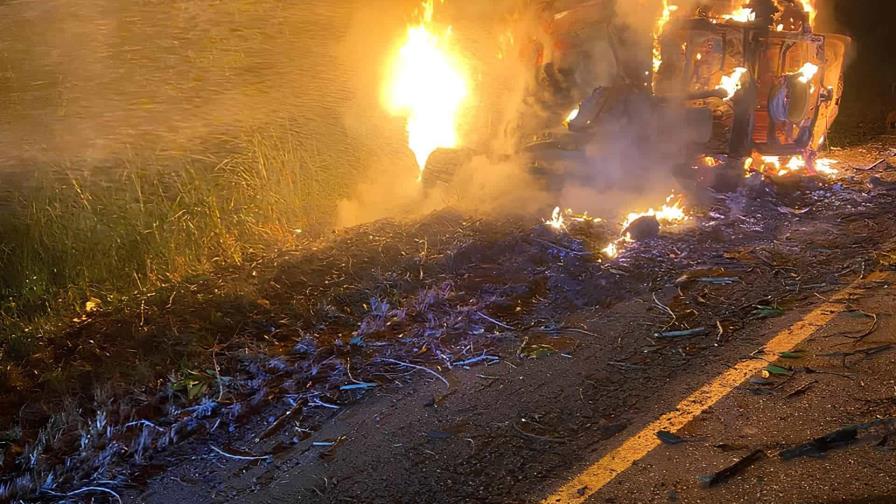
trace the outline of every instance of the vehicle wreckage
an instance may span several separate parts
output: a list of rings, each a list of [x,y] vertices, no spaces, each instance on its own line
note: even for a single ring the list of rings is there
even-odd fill
[[[814,173],[817,152],[824,147],[828,130],[836,119],[843,90],[844,60],[851,41],[844,35],[815,33],[812,28],[814,13],[810,0],[755,0],[743,6],[728,0],[705,1],[688,13],[668,1],[654,33],[652,66],[648,54],[631,55],[631,33],[615,16],[612,0],[593,0],[562,10],[543,13],[552,48],[538,47],[533,82],[518,122],[516,147],[511,155],[494,153],[485,148],[470,147],[436,150],[429,158],[422,176],[425,187],[452,183],[458,170],[479,154],[493,159],[518,158],[549,184],[591,169],[586,160],[618,125],[637,116],[650,117],[650,125],[639,130],[637,142],[656,142],[661,137],[678,135],[681,155],[671,168],[679,178],[694,179],[701,168],[718,173],[735,173],[737,180],[743,179],[744,169],[766,173],[769,166],[781,167],[780,156],[788,156],[809,174]],[[601,77],[602,83],[593,87],[595,61],[612,73]]]

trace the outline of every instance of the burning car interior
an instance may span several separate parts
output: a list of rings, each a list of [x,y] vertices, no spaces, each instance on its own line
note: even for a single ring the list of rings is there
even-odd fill
[[[488,503],[896,503],[896,313],[896,53],[891,30],[896,4],[889,0],[464,0],[255,0],[116,3],[112,0],[0,1],[0,355],[0,503],[341,502]]]

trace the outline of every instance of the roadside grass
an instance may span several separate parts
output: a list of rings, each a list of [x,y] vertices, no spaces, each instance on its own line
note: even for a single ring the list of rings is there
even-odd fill
[[[258,134],[229,142],[217,151],[225,154],[186,157],[182,155],[133,156],[110,166],[86,167],[74,165],[35,168],[28,181],[0,198],[0,255],[0,363],[23,360],[39,349],[41,335],[69,322],[89,309],[88,301],[110,308],[142,292],[229,264],[241,264],[276,246],[294,245],[302,236],[325,228],[328,209],[339,198],[347,174],[311,145],[292,134]]]

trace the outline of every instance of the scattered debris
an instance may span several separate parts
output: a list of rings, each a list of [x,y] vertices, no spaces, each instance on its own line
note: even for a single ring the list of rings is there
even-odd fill
[[[546,344],[532,344],[530,345],[526,345],[519,351],[519,356],[531,359],[538,359],[550,356],[558,353],[557,349],[550,345]]]
[[[698,282],[716,285],[730,285],[740,281],[740,279],[736,277],[703,277],[697,279]]]
[[[278,416],[258,438],[272,437],[297,416],[331,413],[311,406],[337,407],[318,398],[362,396],[338,391],[362,391],[422,370],[451,387],[439,370],[498,362],[491,327],[512,342],[518,331],[530,334],[518,355],[533,358],[566,353],[563,339],[548,337],[565,330],[602,338],[618,327],[587,323],[596,330],[544,327],[585,307],[607,306],[655,291],[669,304],[655,303],[668,318],[651,315],[633,323],[666,342],[654,342],[634,364],[614,360],[609,366],[631,370],[651,368],[670,340],[712,333],[717,342],[741,330],[750,320],[781,317],[795,294],[810,294],[866,272],[867,258],[889,232],[888,218],[861,202],[863,180],[850,181],[842,191],[822,185],[790,193],[756,177],[761,188],[717,200],[710,219],[700,219],[692,232],[669,235],[635,247],[609,267],[585,251],[602,248],[616,233],[595,228],[590,236],[572,224],[562,235],[528,223],[478,220],[441,212],[410,225],[385,221],[336,234],[333,242],[254,263],[243,290],[233,293],[220,288],[234,282],[230,272],[214,272],[202,283],[178,286],[178,303],[167,292],[136,301],[133,306],[102,306],[67,341],[89,340],[95,344],[80,346],[71,361],[83,364],[91,383],[103,383],[103,370],[87,368],[93,358],[112,358],[124,369],[137,362],[164,378],[172,367],[166,352],[147,352],[116,335],[136,329],[158,348],[171,348],[177,365],[190,350],[170,327],[213,327],[221,336],[207,362],[190,362],[196,373],[181,374],[151,392],[173,397],[171,411],[126,419],[130,427],[114,426],[102,442],[127,446],[115,462],[119,468],[133,462],[138,453],[159,452],[181,440],[194,428],[228,428],[284,397],[308,401],[305,407]],[[830,225],[824,233],[798,228],[786,226],[811,207],[813,218]],[[69,465],[90,464],[97,451],[82,455],[75,443],[59,449]],[[859,359],[894,349],[890,344],[824,356]],[[60,362],[35,358],[26,361],[35,376],[45,375]],[[677,272],[692,271],[675,296],[658,293],[660,286],[672,286]],[[25,383],[21,390],[35,389],[46,404],[59,397],[45,384]],[[42,457],[32,473],[45,476],[53,471],[54,458]],[[20,381],[28,376],[14,367],[0,369],[0,387],[7,376]],[[877,329],[871,318],[850,336],[858,340]],[[39,356],[68,355],[50,339]],[[787,381],[754,378],[769,393]],[[775,376],[791,376],[793,371],[779,365],[765,370]],[[36,430],[30,430],[14,445],[34,445]],[[806,383],[786,396],[804,394],[815,382]],[[800,359],[800,352],[778,354],[781,359]],[[704,351],[697,343],[681,355]],[[8,463],[13,449],[0,443]],[[86,425],[93,419],[80,419],[69,426]],[[527,437],[544,433],[528,426]],[[13,403],[8,412],[20,411],[22,403]],[[213,314],[213,320],[196,315]]]
[[[263,440],[268,438],[280,431],[286,423],[304,408],[306,401],[300,399],[292,408],[282,415],[261,434],[258,439]]]
[[[889,351],[896,348],[896,344],[883,344],[863,349],[858,349],[853,351],[833,352],[818,354],[819,357],[836,357],[840,358],[842,367],[849,368],[848,357],[861,356],[865,358],[885,352]]]
[[[726,453],[731,452],[739,451],[743,451],[747,449],[747,447],[743,445],[736,444],[722,443],[713,445],[713,448],[719,449],[721,451]]]
[[[675,445],[680,444],[686,442],[683,438],[671,432],[663,430],[656,433],[658,439],[665,444],[671,445]]]
[[[506,324],[486,315],[481,312],[476,312],[477,315],[490,322],[502,328],[510,330],[517,330],[511,326]]]
[[[698,327],[698,328],[676,331],[670,331],[655,333],[654,336],[661,339],[668,339],[681,338],[706,335],[710,331],[704,327]]]
[[[756,450],[742,458],[733,464],[713,474],[702,476],[699,478],[702,484],[707,487],[711,487],[723,483],[745,471],[745,470],[766,457],[766,453],[762,450]]]
[[[512,422],[513,428],[520,434],[526,437],[543,441],[555,443],[564,443],[568,441],[568,439],[561,437],[556,437],[536,434],[523,430],[517,422]],[[523,419],[522,422],[530,423]]]
[[[779,455],[782,460],[790,460],[801,457],[808,456],[816,457],[836,448],[845,446],[854,443],[858,438],[859,426],[851,426],[828,434],[798,446],[782,451]]]
[[[481,356],[475,357],[459,361],[453,362],[451,366],[467,367],[484,361],[486,365],[501,360],[500,357],[492,355],[483,355]]]
[[[814,384],[818,383],[817,380],[811,380],[792,391],[785,396],[785,398],[792,398],[803,394],[807,392]]]
[[[424,371],[434,376],[443,382],[446,386],[446,387],[450,388],[450,383],[443,376],[432,370],[426,367],[400,361],[388,358],[379,358],[378,360],[402,366],[420,370]]]
[[[263,456],[245,455],[241,455],[229,453],[213,445],[209,445],[211,449],[221,455],[231,459],[252,461],[257,460],[267,460],[271,459],[271,455]]]
[[[578,341],[576,338],[564,336],[556,336],[551,332],[544,332],[540,330],[536,330],[526,335],[517,353],[518,357],[523,357],[531,359],[539,359],[557,354],[564,355],[568,355],[578,346]]]
[[[91,486],[90,487],[86,487],[67,493],[59,493],[49,490],[44,489],[43,492],[56,497],[72,497],[88,493],[101,493],[108,494],[114,497],[119,504],[123,503],[121,496],[117,493],[107,488]]]
[[[780,376],[792,376],[795,372],[792,370],[781,366],[770,364],[764,369],[769,375]]]
[[[379,385],[375,383],[359,382],[360,383],[356,383],[339,386],[339,390],[346,391],[362,389],[367,389],[374,388]]]
[[[779,317],[784,315],[784,310],[776,306],[761,305],[757,305],[751,315],[752,318],[757,319],[766,319]]]

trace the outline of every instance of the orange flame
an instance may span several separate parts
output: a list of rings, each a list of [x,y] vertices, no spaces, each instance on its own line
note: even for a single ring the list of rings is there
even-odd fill
[[[623,229],[627,228],[639,218],[653,216],[662,224],[674,224],[686,221],[688,218],[685,212],[682,199],[677,197],[674,194],[667,197],[666,201],[659,210],[651,208],[649,210],[641,212],[632,212],[628,214],[622,225]]]
[[[657,20],[653,35],[654,39],[653,50],[653,72],[655,73],[660,69],[662,62],[661,38],[666,26],[671,19],[673,13],[678,10],[678,6],[670,4],[668,0],[663,0],[663,10],[659,19]]]
[[[553,211],[550,219],[545,221],[545,224],[549,227],[558,232],[567,231],[567,225],[562,211],[560,207],[556,207]]]
[[[798,80],[803,83],[808,83],[811,79],[815,77],[819,70],[818,66],[808,62],[803,65],[803,66],[797,73],[801,74]]]
[[[780,157],[778,156],[756,156],[746,161],[745,168],[748,172],[758,172],[764,175],[776,176],[780,177],[807,171],[807,162],[803,156]],[[826,177],[833,178],[837,176],[840,172],[834,166],[839,161],[827,158],[824,158],[815,160],[814,167],[815,172]]]
[[[386,108],[394,115],[406,118],[410,149],[414,152],[421,173],[432,152],[439,148],[456,147],[458,142],[458,114],[469,93],[469,82],[468,71],[453,45],[450,27],[438,35],[432,27],[434,7],[433,0],[426,0],[422,6],[422,19],[419,24],[409,26],[404,43],[397,52],[388,75],[385,93]]]
[[[810,27],[814,26],[815,19],[817,15],[817,10],[815,6],[815,0],[800,0],[804,10],[808,17]]]
[[[746,68],[738,67],[729,76],[722,76],[720,85],[716,88],[723,90],[727,93],[725,100],[731,100],[739,89],[740,91],[742,84],[742,79],[747,70]]]
[[[741,7],[729,14],[720,16],[725,20],[730,20],[743,23],[753,22],[756,18],[756,13],[750,8],[745,7]]]

